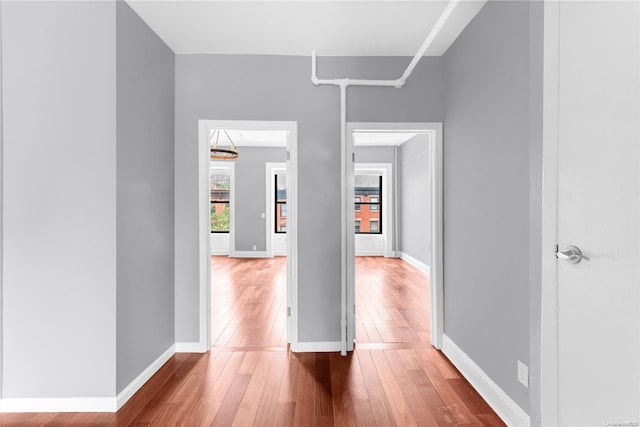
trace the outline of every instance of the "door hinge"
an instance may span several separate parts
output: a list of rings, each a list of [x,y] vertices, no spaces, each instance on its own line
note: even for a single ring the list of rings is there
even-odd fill
[[[287,317],[290,317],[291,315],[291,307],[287,307]]]
[[[355,163],[355,152],[353,152],[352,155],[352,162]]]
[[[287,160],[290,160],[290,152],[291,151],[287,150]]]
[[[354,303],[353,308],[353,313],[355,316],[356,312],[356,307]]]

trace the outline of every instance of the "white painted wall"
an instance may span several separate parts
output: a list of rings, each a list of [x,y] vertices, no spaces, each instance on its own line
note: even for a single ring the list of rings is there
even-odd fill
[[[116,2],[2,2],[2,66],[4,114],[3,163],[3,268],[2,272],[3,294],[3,398],[104,397],[115,395],[116,385],[116,17]]]

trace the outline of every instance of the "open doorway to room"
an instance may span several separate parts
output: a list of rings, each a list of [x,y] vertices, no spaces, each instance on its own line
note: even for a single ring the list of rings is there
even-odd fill
[[[348,283],[347,296],[347,330],[348,348],[352,349],[354,339],[362,346],[373,343],[439,346],[442,309],[442,293],[439,288],[442,284],[440,277],[442,254],[440,246],[442,229],[441,224],[441,124],[402,124],[350,123],[349,135],[354,157],[352,188],[354,201],[348,212],[352,222],[352,282]]]
[[[294,317],[296,313],[296,254],[295,239],[288,238],[296,233],[296,204],[295,200],[296,174],[296,124],[290,122],[200,121],[201,156],[200,171],[208,170],[207,186],[200,194],[204,206],[206,196],[207,216],[206,240],[201,236],[201,278],[206,277],[204,293],[201,285],[201,304],[206,304],[205,319],[199,319],[206,330],[206,339],[208,347],[244,348],[286,347],[288,343],[297,340]],[[232,160],[210,160],[211,134],[223,135],[237,147],[238,157]],[[269,207],[275,204],[278,208],[277,214],[285,216],[286,225],[281,225],[279,231],[280,241],[271,238],[273,223],[278,219]],[[274,186],[280,186],[284,200],[274,200]],[[273,164],[278,164],[274,178],[264,173]],[[229,141],[217,141],[221,146]]]

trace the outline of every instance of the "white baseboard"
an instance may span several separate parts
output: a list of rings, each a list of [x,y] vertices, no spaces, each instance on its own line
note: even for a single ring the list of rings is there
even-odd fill
[[[175,344],[175,353],[204,353],[210,350],[207,345],[199,342],[183,342]]]
[[[430,272],[430,267],[426,264],[407,254],[403,252],[399,252],[400,256],[399,257],[413,266],[418,269],[427,274],[431,273]]]
[[[115,412],[123,406],[158,370],[175,353],[174,349],[176,345],[172,345],[128,385],[115,397],[92,397],[80,398],[76,397],[64,398],[6,398],[0,399],[0,413],[46,412]]]
[[[130,383],[118,394],[116,398],[117,406],[116,410],[121,408],[157,371],[175,354],[175,344],[173,344]]]
[[[235,258],[269,258],[269,257],[266,251],[234,251],[230,256],[230,257]]]
[[[300,342],[291,344],[291,351],[296,353],[301,352],[334,352],[341,351],[341,342],[337,341],[335,342]]]
[[[469,382],[487,402],[498,415],[508,426],[515,427],[526,427],[530,426],[530,418],[498,385],[494,383],[480,367],[445,334],[442,341],[442,351]]]
[[[229,255],[229,251],[227,250],[211,250],[210,255],[213,256],[227,256]]]
[[[89,397],[85,398],[6,398],[0,399],[0,413],[17,413],[40,412],[117,412],[117,403],[115,397],[93,398]]]
[[[357,251],[355,254],[355,256],[381,256],[381,257],[385,255],[383,251]]]

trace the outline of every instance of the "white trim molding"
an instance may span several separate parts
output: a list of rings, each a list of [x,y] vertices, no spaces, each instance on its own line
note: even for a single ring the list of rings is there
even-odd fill
[[[430,284],[430,333],[432,345],[439,350],[442,346],[444,318],[443,250],[443,126],[441,122],[411,122],[407,123],[379,122],[349,122],[347,126],[347,141],[343,151],[342,162],[343,174],[349,175],[343,180],[348,184],[349,188],[353,188],[353,167],[354,163],[350,161],[354,151],[353,140],[353,132],[390,133],[409,132],[427,135],[429,139],[429,164],[424,165],[431,172],[431,221],[428,225],[431,230],[431,241],[424,244],[431,244],[431,257],[429,266]],[[342,221],[347,223],[348,231],[342,233],[346,248],[343,252],[343,275],[346,275],[346,304],[342,304],[342,309],[355,306],[355,258],[353,248],[354,239],[353,222],[353,202],[350,197],[347,203],[343,203],[341,210]],[[353,350],[353,342],[355,338],[355,316],[352,309],[347,309],[347,333],[346,344],[349,351]],[[384,256],[392,255],[392,251]],[[400,248],[394,248],[397,253]]]
[[[508,426],[515,427],[526,427],[530,426],[530,416],[515,402],[461,349],[445,334],[443,334],[442,341],[442,351],[482,397],[486,400],[489,405]]]
[[[334,341],[332,342],[299,342],[291,344],[291,351],[296,353],[303,352],[337,352],[341,351],[341,341]]]
[[[172,345],[153,362],[115,397],[79,397],[57,398],[8,398],[0,399],[0,413],[52,412],[115,412],[121,408],[155,373],[175,354],[176,345]]]
[[[425,273],[426,274],[430,274],[430,267],[426,264],[418,260],[410,255],[406,253],[401,251],[399,254],[400,254],[399,258],[400,258],[419,270]]]
[[[235,251],[229,256],[232,258],[270,258],[266,251]]]
[[[287,303],[291,310],[287,333],[289,342],[293,345],[297,340],[297,174],[297,121],[258,121],[236,120],[199,120],[198,167],[198,226],[199,248],[198,252],[199,322],[199,341],[184,347],[177,345],[179,349],[186,348],[209,351],[211,344],[211,294],[210,231],[209,184],[210,152],[209,129],[253,130],[257,131],[278,130],[287,132],[287,149],[289,158],[287,162],[288,182],[288,208],[289,212],[287,236]],[[234,239],[230,238],[230,253],[232,257],[264,258],[268,256],[266,251],[236,251]],[[231,200],[235,192],[234,178],[231,182]],[[235,216],[235,206],[231,204],[231,216]],[[235,230],[233,220],[230,227],[232,237]]]
[[[175,354],[175,344],[173,344],[141,373],[116,396],[116,410],[120,409],[156,372]]]
[[[116,412],[117,408],[116,397],[90,398],[81,398],[71,397],[69,398],[4,398],[0,400],[0,413],[18,413],[41,412]]]

